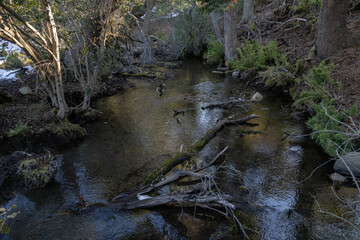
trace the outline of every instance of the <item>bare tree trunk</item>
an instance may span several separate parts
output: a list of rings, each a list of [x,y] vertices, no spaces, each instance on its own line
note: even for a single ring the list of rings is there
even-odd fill
[[[233,3],[225,10],[224,15],[224,38],[225,58],[225,62],[227,63],[230,59],[234,58],[236,41],[236,32],[235,34],[236,28],[236,19],[237,21],[236,14],[236,5]]]
[[[322,6],[320,14],[316,44],[318,57],[322,59],[326,58],[334,54],[340,50],[347,47],[351,44],[351,37],[347,29],[346,24],[346,17],[349,1],[347,0],[324,0]]]
[[[143,29],[144,33],[148,35],[150,31],[150,21],[153,14],[152,10],[154,5],[154,0],[146,0],[146,12],[143,25]]]
[[[68,107],[65,100],[62,83],[59,42],[55,21],[52,12],[49,2],[46,0],[41,0],[42,10],[46,18],[45,22],[46,25],[45,29],[38,30],[12,9],[2,1],[0,1],[0,36],[17,45],[24,50],[35,63],[35,67],[39,72],[45,84],[46,89],[52,102],[53,106],[59,109],[57,116],[64,119],[68,111]],[[47,60],[47,53],[49,56],[50,60]],[[27,31],[22,28],[23,26]]]
[[[241,22],[244,23],[249,23],[251,20],[253,16],[254,12],[254,0],[244,0],[244,6],[242,16]]]
[[[43,0],[44,7],[48,18],[47,25],[47,31],[49,38],[50,43],[50,47],[49,47],[52,52],[52,59],[54,70],[54,76],[56,93],[59,111],[58,110],[57,116],[63,120],[68,112],[68,107],[66,103],[63,89],[62,80],[61,68],[60,55],[59,41],[57,33],[56,25],[54,19],[50,6],[47,0]]]
[[[210,15],[213,27],[217,40],[221,42],[222,43],[224,43],[224,41],[221,35],[221,34],[217,21],[217,16],[216,11],[215,13],[214,11],[210,13]]]

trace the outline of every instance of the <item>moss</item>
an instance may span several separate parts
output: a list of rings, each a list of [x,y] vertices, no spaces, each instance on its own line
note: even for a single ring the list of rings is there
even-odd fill
[[[24,123],[21,121],[20,120],[18,124],[16,124],[15,128],[10,130],[7,136],[10,137],[12,137],[20,134],[21,133],[28,131],[29,127]]]
[[[54,126],[54,125],[49,128],[49,130],[57,135],[58,137],[73,140],[83,138],[87,135],[86,130],[79,125],[77,124],[73,124],[67,121],[63,122]]]

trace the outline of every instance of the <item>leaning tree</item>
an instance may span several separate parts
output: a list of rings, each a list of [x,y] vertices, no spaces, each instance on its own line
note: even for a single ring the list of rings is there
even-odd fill
[[[48,0],[28,1],[22,1],[0,0],[0,37],[19,46],[34,62],[36,70],[39,72],[52,103],[52,106],[58,109],[57,116],[63,120],[68,112],[68,107],[65,100],[62,82],[59,41],[57,28],[51,6]]]

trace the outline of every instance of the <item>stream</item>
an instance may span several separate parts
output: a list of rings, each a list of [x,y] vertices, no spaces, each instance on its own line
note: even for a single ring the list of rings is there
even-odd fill
[[[249,97],[254,91],[245,87],[246,83],[228,76],[214,76],[209,69],[198,62],[190,61],[183,64],[183,68],[176,70],[175,78],[166,82],[168,90],[161,98],[155,91],[158,83],[132,79],[135,86],[115,95],[98,100],[96,108],[104,113],[100,120],[86,126],[88,136],[85,140],[67,145],[60,151],[63,155],[63,165],[54,182],[45,188],[24,194],[18,194],[6,206],[17,205],[18,216],[9,222],[11,229],[11,235],[0,235],[0,239],[203,239],[242,239],[228,231],[231,223],[221,216],[198,209],[166,208],[127,211],[118,209],[114,206],[100,207],[78,214],[68,211],[86,205],[105,203],[110,196],[132,188],[142,181],[146,175],[183,146],[183,151],[189,147],[220,119],[234,115],[235,119],[254,113],[261,117],[250,122],[259,124],[255,127],[229,127],[219,133],[199,154],[200,159],[213,159],[224,147],[229,146],[224,165],[242,172],[241,177],[223,172],[218,178],[222,189],[244,202],[247,207],[243,210],[248,222],[254,222],[261,239],[317,239],[324,230],[332,240],[344,235],[344,230],[326,224],[313,217],[314,203],[313,196],[320,198],[327,198],[318,192],[331,186],[328,176],[331,172],[330,166],[323,167],[312,174],[313,170],[329,158],[307,137],[287,137],[287,133],[299,136],[306,133],[304,122],[292,120],[288,99],[282,99],[274,93],[264,93],[264,100],[258,103],[248,103],[246,109],[242,108],[202,110],[202,106],[227,100],[231,97],[239,97],[243,92]],[[173,117],[173,109],[193,109],[184,114]],[[242,136],[240,130],[262,131],[262,134],[251,134]],[[312,177],[302,182],[311,173]]]

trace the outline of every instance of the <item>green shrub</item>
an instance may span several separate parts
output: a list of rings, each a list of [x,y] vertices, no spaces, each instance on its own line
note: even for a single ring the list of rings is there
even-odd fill
[[[236,48],[239,55],[239,60],[230,60],[228,65],[237,70],[244,71],[258,71],[263,70],[273,65],[277,66],[281,66],[285,64],[288,64],[285,55],[279,53],[277,43],[276,41],[272,41],[266,46],[262,45],[259,41],[255,40],[253,41],[243,40],[240,48]]]
[[[353,117],[357,115],[358,111],[356,106],[344,111],[345,114],[340,111],[336,100],[332,98],[329,89],[336,91],[340,90],[341,84],[332,79],[331,74],[333,68],[333,64],[327,65],[323,62],[318,66],[314,66],[310,71],[309,76],[304,77],[303,82],[306,87],[298,96],[293,96],[295,100],[294,105],[297,107],[304,105],[313,109],[313,116],[307,121],[307,125],[313,132],[311,136],[329,155],[335,157],[337,152],[340,148],[345,151],[351,151],[352,147],[354,147],[354,142],[350,140],[346,133],[347,131],[346,127],[339,122],[344,122],[348,120],[348,116]]]
[[[342,114],[339,110],[337,110],[336,106],[329,102],[323,101],[319,104],[313,104],[312,106],[316,114],[307,121],[307,126],[312,129],[313,133],[311,134],[311,138],[315,139],[318,144],[331,156],[335,157],[337,156],[336,151],[339,151],[340,148],[346,152],[351,151],[355,145],[353,141],[349,140],[349,138],[346,134],[347,130],[345,126],[339,123],[348,120],[347,116],[353,117],[357,115],[357,106],[354,106],[350,109],[346,111],[346,115]]]
[[[207,63],[215,65],[218,64],[222,64],[224,61],[224,47],[221,41],[215,39],[215,37],[212,37],[212,40],[209,42],[207,50],[204,56],[207,62]]]
[[[330,97],[330,93],[327,89],[335,86],[338,91],[341,87],[341,83],[336,82],[332,79],[331,74],[333,68],[333,64],[327,65],[323,62],[318,66],[311,68],[309,76],[304,77],[304,82],[307,88],[300,93],[295,102],[294,105],[306,104],[309,105],[317,104],[321,102],[329,102],[332,104],[336,104],[336,101]]]
[[[24,66],[24,65],[23,61],[18,57],[20,57],[20,53],[16,52],[11,52],[4,63],[4,69],[8,69],[11,70],[20,68]]]
[[[15,218],[19,213],[20,212],[14,212],[10,214],[10,212],[18,206],[14,205],[8,209],[0,207],[0,234],[9,234],[10,232],[10,227],[7,225],[6,221],[9,219]]]
[[[29,128],[26,124],[21,121],[17,124],[16,124],[15,128],[9,131],[8,136],[8,137],[12,137],[17,135],[23,132],[28,130]]]
[[[322,0],[301,0],[298,4],[298,5],[293,7],[293,9],[297,12],[307,12],[311,10],[316,10],[320,9],[320,8],[322,4]]]
[[[175,20],[174,26],[175,28],[175,41],[178,46],[185,49],[185,53],[196,56],[201,56],[203,52],[204,48],[208,44],[209,35],[211,31],[211,27],[208,13],[201,11],[197,5],[195,4],[189,7],[182,12],[180,14]]]
[[[31,65],[32,63],[32,61],[23,54],[18,52],[11,52],[6,58],[5,62],[2,65],[3,68],[8,70],[12,70],[21,68],[27,65]]]

